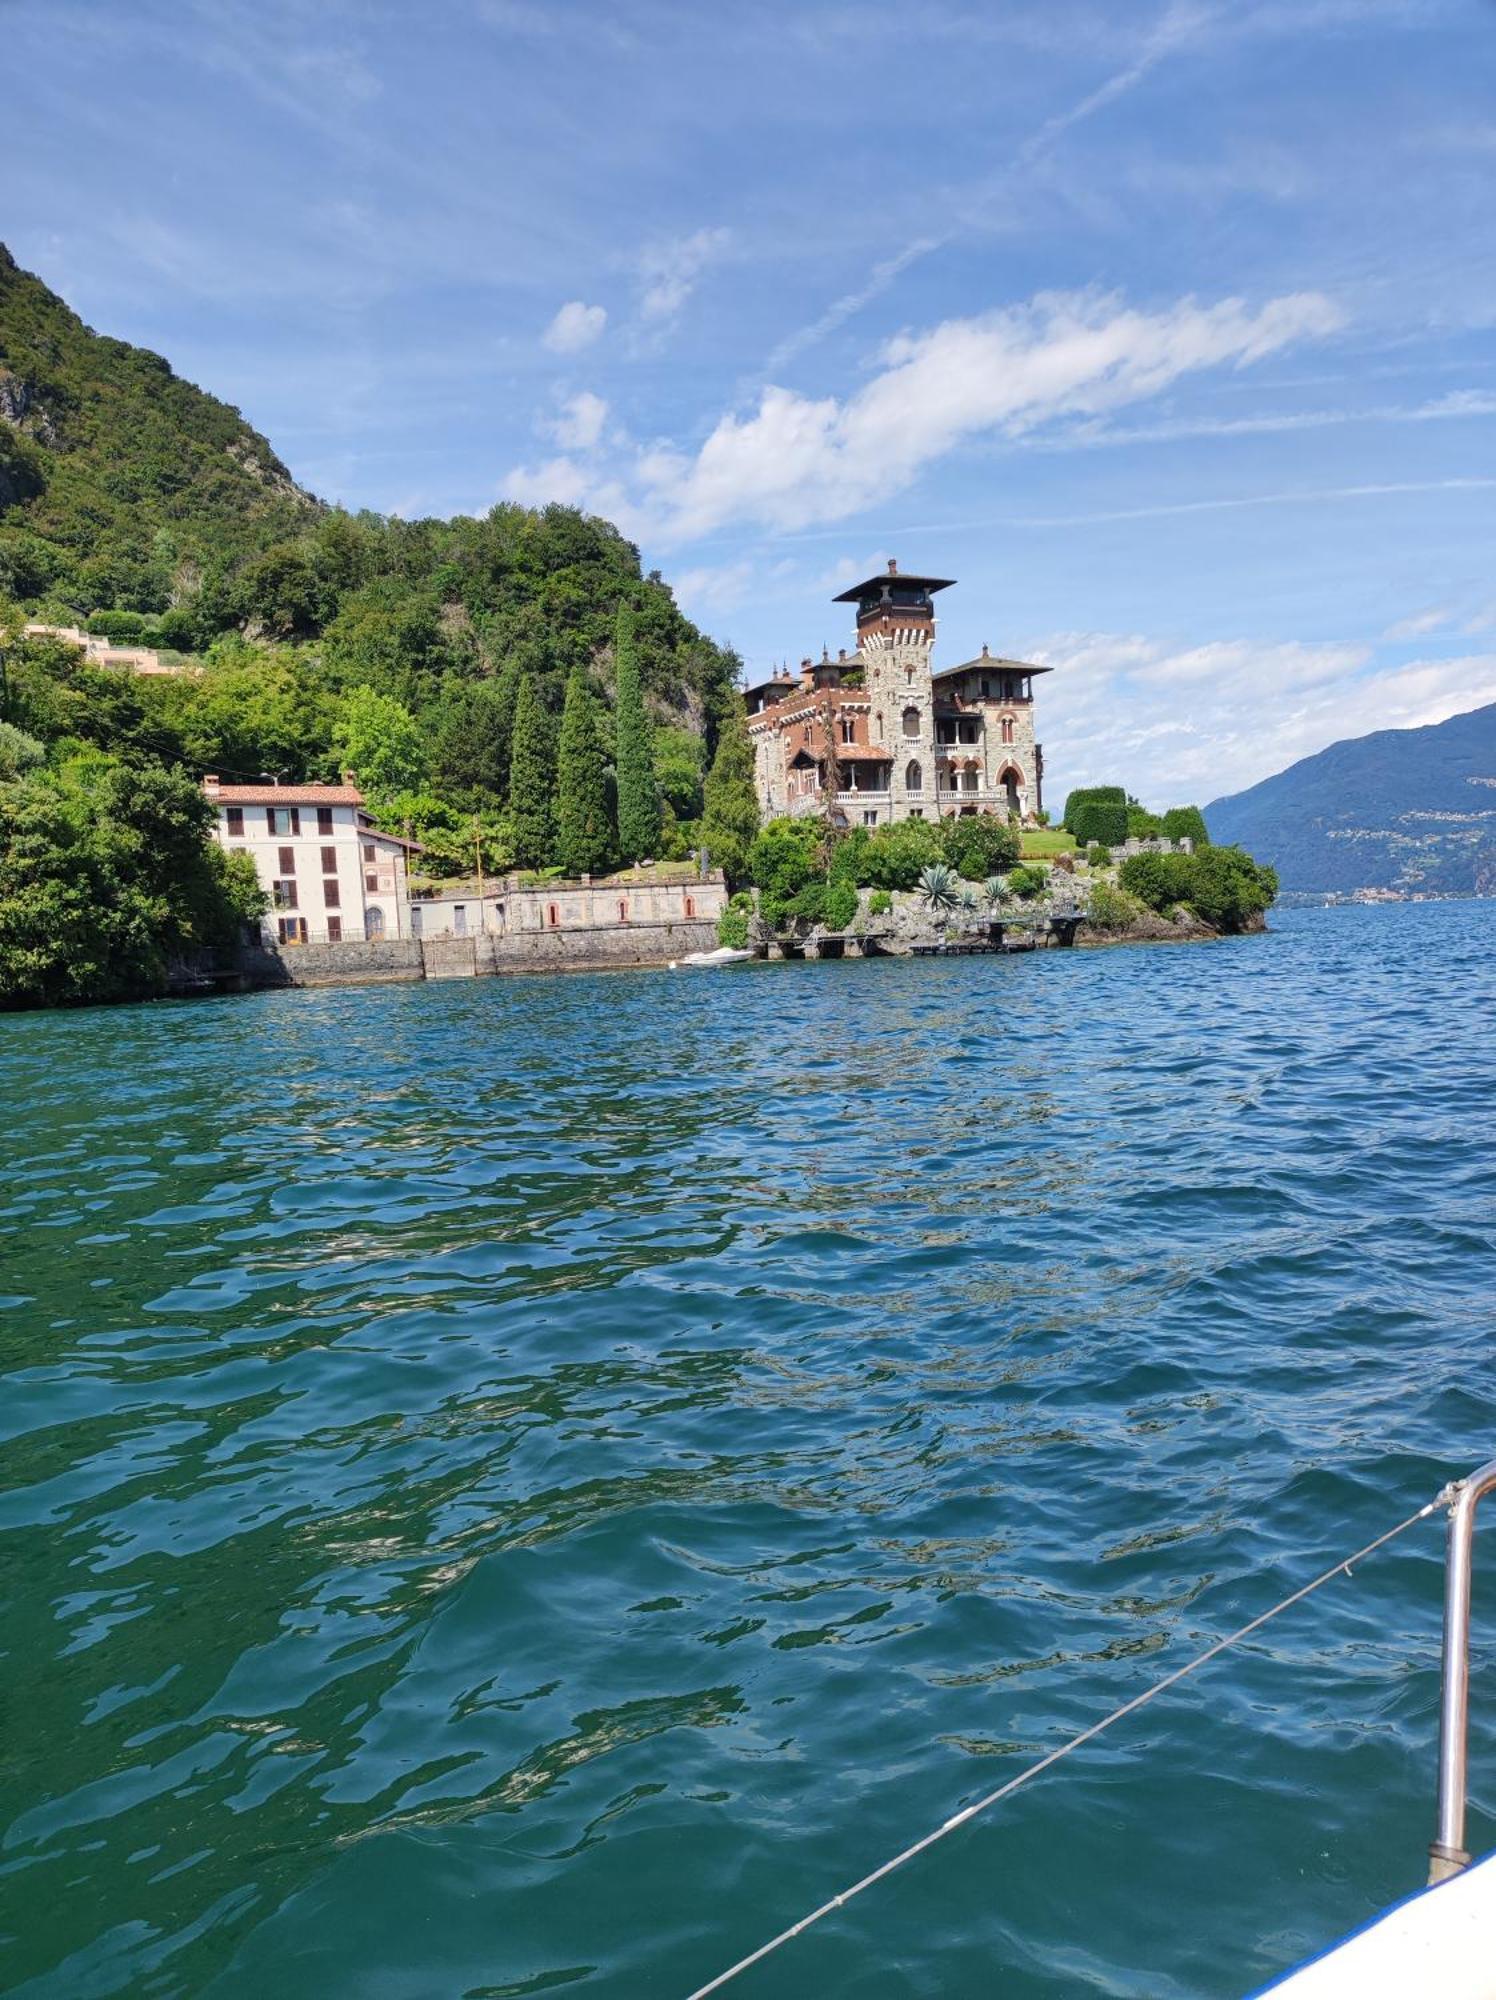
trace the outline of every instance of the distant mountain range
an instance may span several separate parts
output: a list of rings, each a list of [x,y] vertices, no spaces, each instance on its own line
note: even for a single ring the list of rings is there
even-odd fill
[[[1388,891],[1404,896],[1496,896],[1496,703],[1427,727],[1384,731],[1341,741],[1240,793],[1216,800],[1204,809],[1211,836],[1218,843],[1238,843],[1277,869],[1285,893]]]

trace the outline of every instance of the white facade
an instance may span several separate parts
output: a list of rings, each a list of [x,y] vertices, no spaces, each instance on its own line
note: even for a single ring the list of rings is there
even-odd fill
[[[266,942],[282,945],[408,938],[412,936],[406,855],[408,843],[369,824],[361,794],[351,785],[226,785],[211,777],[204,780],[204,792],[216,809],[215,838],[226,851],[249,854],[272,907],[261,922]]]
[[[414,901],[410,915],[412,934],[423,938],[486,935],[498,937],[548,932],[626,930],[631,927],[715,922],[727,904],[727,890],[720,874],[682,883],[622,882],[595,883],[555,882],[536,887],[513,887],[503,880],[487,883],[481,903],[475,891],[449,889]]]

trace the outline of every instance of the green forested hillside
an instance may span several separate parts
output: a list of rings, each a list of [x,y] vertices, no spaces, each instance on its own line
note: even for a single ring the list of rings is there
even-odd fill
[[[1214,839],[1240,842],[1271,861],[1289,892],[1346,894],[1375,889],[1405,896],[1484,896],[1496,894],[1496,708],[1495,703],[1418,729],[1386,730],[1336,743],[1241,793],[1217,800],[1204,809]]]
[[[0,868],[16,862],[7,786],[47,784],[66,768],[73,816],[107,795],[102,760],[238,779],[356,776],[382,817],[424,841],[429,872],[452,873],[472,865],[476,831],[486,868],[557,866],[583,850],[595,863],[685,853],[703,810],[703,783],[723,725],[735,713],[738,661],[681,615],[663,579],[641,573],[637,550],[607,522],[564,508],[497,507],[484,517],[407,521],[328,507],[300,489],[267,443],[231,408],[176,377],[162,358],[95,333],[0,246],[0,617],[12,671],[0,684],[0,719],[27,739],[0,767]],[[60,647],[20,636],[24,619],[89,627],[166,650],[190,671],[121,686]],[[520,713],[523,786],[546,810],[517,812],[511,794]],[[557,797],[591,799],[581,845],[574,818],[548,809]],[[627,776],[621,834],[614,765],[621,742]],[[573,727],[561,727],[569,689]]]

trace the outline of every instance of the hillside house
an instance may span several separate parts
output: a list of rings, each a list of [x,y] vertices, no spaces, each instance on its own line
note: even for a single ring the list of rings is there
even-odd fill
[[[203,779],[204,793],[217,810],[214,837],[227,851],[249,853],[272,907],[262,922],[266,942],[284,945],[362,940],[404,939],[412,936],[406,856],[416,845],[372,826],[364,807],[364,796],[351,784],[225,784],[213,775]]]

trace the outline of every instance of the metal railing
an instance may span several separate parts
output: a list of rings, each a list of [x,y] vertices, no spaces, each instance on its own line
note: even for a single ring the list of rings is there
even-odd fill
[[[1429,1885],[1444,1881],[1468,1867],[1470,1857],[1464,1846],[1467,1785],[1470,1614],[1475,1513],[1481,1499],[1496,1488],[1496,1460],[1492,1460],[1451,1487],[1447,1541],[1438,1777],[1437,1833],[1430,1845]]]

